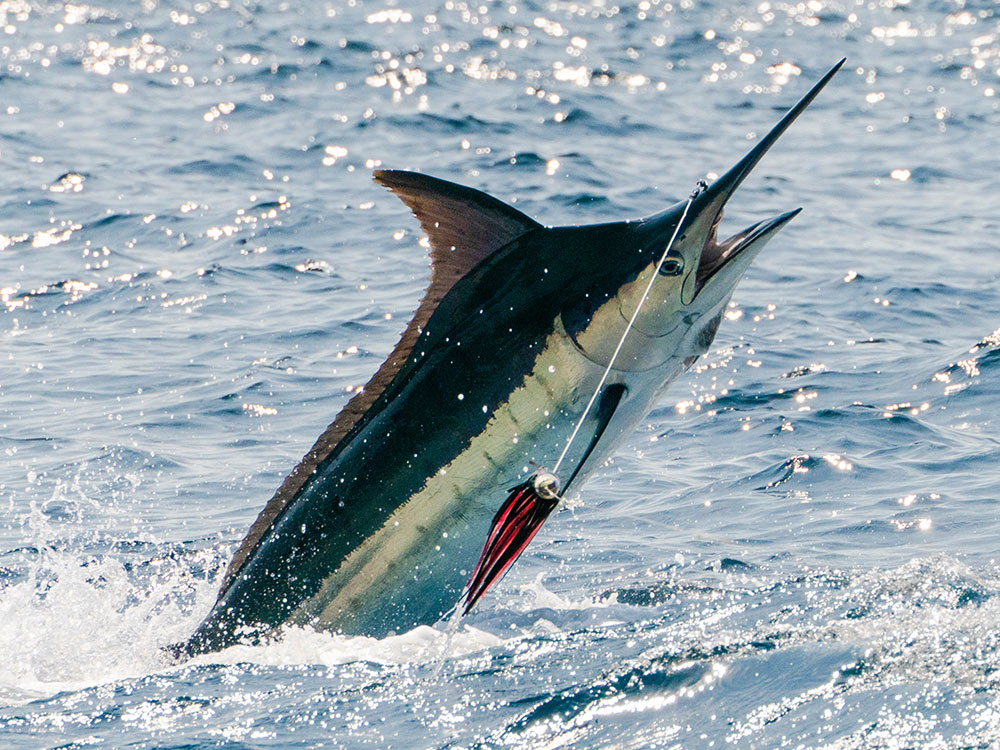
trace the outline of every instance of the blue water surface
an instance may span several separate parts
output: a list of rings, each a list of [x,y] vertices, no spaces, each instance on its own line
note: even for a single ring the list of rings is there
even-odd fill
[[[996,565],[1000,535],[1000,159],[1000,20],[990,0],[773,1],[379,0],[262,3],[234,0],[71,3],[0,2],[0,606],[0,746],[7,748],[559,748],[988,747],[1000,744],[1000,578]],[[414,168],[486,190],[547,224],[588,223],[650,214],[733,164],[828,67],[846,54],[847,66],[759,166],[728,208],[722,233],[799,206],[805,209],[764,251],[737,290],[712,350],[682,379],[575,500],[552,517],[517,565],[449,639],[443,624],[377,640],[290,629],[279,641],[169,665],[159,648],[185,638],[210,608],[224,565],[273,490],[397,341],[430,272],[418,225],[399,201],[370,181],[375,167]]]

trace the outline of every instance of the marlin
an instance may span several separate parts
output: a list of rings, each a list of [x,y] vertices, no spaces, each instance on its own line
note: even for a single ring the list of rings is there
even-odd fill
[[[736,284],[762,248],[800,209],[762,221],[720,242],[716,233],[726,203],[758,162],[842,66],[842,59],[730,170],[683,201],[647,218],[584,226],[545,227],[514,208],[478,190],[413,172],[378,170],[373,179],[396,194],[413,211],[430,243],[431,279],[425,295],[398,344],[364,388],[355,394],[262,510],[225,573],[215,606],[179,652],[193,655],[264,637],[286,624],[380,637],[438,621],[465,596],[465,612],[510,567],[566,492],[578,486],[646,416],[670,384],[710,347]],[[543,468],[559,463],[567,468],[565,483]]]

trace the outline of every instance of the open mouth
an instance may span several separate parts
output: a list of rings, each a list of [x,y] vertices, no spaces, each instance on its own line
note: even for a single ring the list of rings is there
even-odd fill
[[[701,255],[697,272],[696,284],[699,289],[720,270],[739,255],[743,250],[769,235],[774,233],[801,211],[800,208],[769,219],[763,220],[735,234],[721,242],[717,242],[717,231],[724,212],[721,208],[713,223]]]

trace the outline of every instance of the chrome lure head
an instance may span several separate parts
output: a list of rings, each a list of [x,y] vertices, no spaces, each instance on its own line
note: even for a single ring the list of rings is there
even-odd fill
[[[639,248],[638,274],[618,288],[611,299],[594,311],[590,324],[571,332],[578,345],[595,362],[607,364],[616,343],[614,329],[622,330],[635,315],[635,320],[614,369],[647,370],[662,364],[666,353],[676,354],[683,339],[690,336],[692,329],[712,325],[709,335],[693,336],[693,350],[685,353],[685,358],[700,355],[714,334],[723,303],[728,300],[740,278],[769,239],[802,209],[796,209],[757,223],[721,241],[716,236],[726,203],[768,150],[821,91],[846,61],[841,59],[734,167],[691,198],[633,224],[630,228]],[[662,264],[660,259],[672,236],[675,240]],[[649,279],[656,274],[657,280],[650,286]]]

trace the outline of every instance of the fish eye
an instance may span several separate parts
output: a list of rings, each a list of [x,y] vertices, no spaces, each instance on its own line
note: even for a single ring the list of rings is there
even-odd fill
[[[679,256],[669,256],[661,263],[659,270],[660,275],[671,277],[680,275],[683,272],[684,264],[683,258]]]

